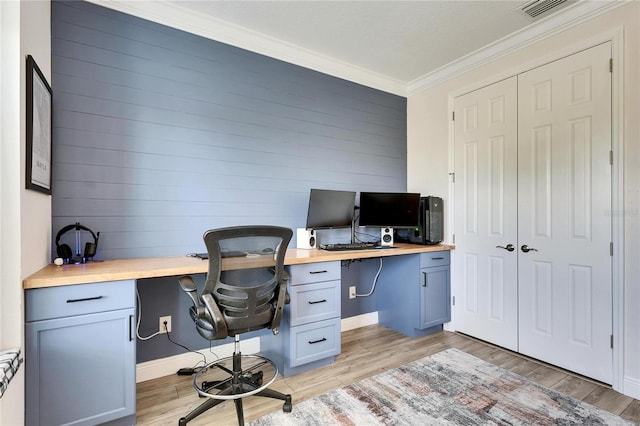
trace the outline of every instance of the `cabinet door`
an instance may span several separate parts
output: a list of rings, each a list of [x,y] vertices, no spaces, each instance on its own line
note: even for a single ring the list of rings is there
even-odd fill
[[[421,268],[421,295],[420,328],[423,329],[442,324],[450,321],[450,301],[449,266],[440,266],[442,267]]]
[[[26,425],[52,424],[93,425],[135,414],[135,340],[133,325],[135,309],[120,310],[26,323]]]

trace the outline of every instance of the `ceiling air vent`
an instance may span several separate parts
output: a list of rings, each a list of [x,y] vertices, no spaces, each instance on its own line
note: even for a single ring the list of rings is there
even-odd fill
[[[533,18],[535,18],[550,11],[567,2],[567,0],[533,0],[527,2],[523,5],[518,8],[523,13]]]

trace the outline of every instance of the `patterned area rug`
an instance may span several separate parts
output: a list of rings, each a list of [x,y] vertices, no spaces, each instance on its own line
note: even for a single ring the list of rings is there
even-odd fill
[[[634,425],[619,417],[598,408],[532,382],[525,378],[455,349],[444,351],[298,404],[294,402],[293,413],[276,412],[249,423],[253,426],[326,425],[545,425]]]

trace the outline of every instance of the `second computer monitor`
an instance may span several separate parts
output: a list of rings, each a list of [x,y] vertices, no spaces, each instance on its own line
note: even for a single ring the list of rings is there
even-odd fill
[[[360,214],[359,219],[359,225],[364,227],[395,228],[412,228],[418,225],[419,221],[419,213],[420,193],[414,193],[372,192],[361,192],[359,210]]]
[[[306,229],[313,229],[350,228],[352,223],[356,192],[351,191],[330,190],[322,189],[311,189],[310,193]]]

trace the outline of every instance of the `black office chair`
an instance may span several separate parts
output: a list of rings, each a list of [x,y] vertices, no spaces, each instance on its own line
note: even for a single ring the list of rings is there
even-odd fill
[[[197,372],[194,378],[194,386],[200,396],[208,399],[179,421],[179,425],[184,425],[209,409],[229,399],[234,400],[239,424],[244,425],[242,398],[254,395],[284,400],[283,412],[292,412],[292,397],[267,388],[275,381],[278,371],[273,362],[259,355],[241,355],[239,347],[239,334],[268,327],[277,335],[284,304],[288,303],[287,284],[288,276],[284,269],[284,257],[292,235],[292,229],[272,226],[242,226],[210,230],[203,235],[209,256],[209,269],[202,294],[198,298],[196,285],[190,276],[182,276],[178,282],[194,303],[189,312],[200,335],[209,340],[223,339],[229,336],[235,336],[234,355],[208,364]]]

